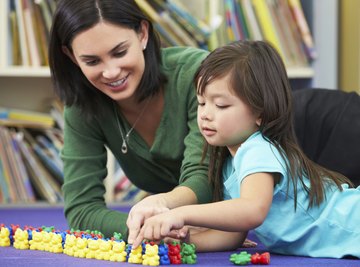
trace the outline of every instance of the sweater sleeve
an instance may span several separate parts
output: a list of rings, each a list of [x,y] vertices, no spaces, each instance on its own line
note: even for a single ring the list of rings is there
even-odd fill
[[[86,121],[77,109],[73,107],[71,108],[65,108],[64,117],[65,121],[64,138],[64,146],[61,153],[62,159],[64,163],[64,183],[62,187],[64,198],[64,211],[70,228],[82,230],[98,230],[108,237],[112,236],[114,232],[119,232],[124,236],[127,231],[126,222],[127,214],[108,209],[106,206],[104,198],[105,188],[103,181],[107,174],[106,164],[107,156],[101,131],[97,125],[95,120],[90,121]]]
[[[193,190],[197,197],[199,203],[207,203],[212,201],[212,190],[208,180],[208,158],[204,159],[203,164],[201,161],[203,152],[204,140],[199,130],[197,122],[197,108],[198,104],[197,100],[195,87],[193,81],[194,75],[200,64],[209,52],[199,49],[187,48],[184,52],[183,56],[179,59],[178,65],[181,69],[178,74],[177,81],[177,89],[180,90],[182,95],[186,94],[186,104],[184,104],[185,110],[182,120],[186,122],[185,128],[188,129],[184,139],[184,150],[183,155],[184,157],[181,166],[179,184],[181,186],[186,186]]]

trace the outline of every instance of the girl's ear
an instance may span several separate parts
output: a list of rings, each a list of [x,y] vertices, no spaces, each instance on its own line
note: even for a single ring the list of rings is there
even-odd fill
[[[73,54],[66,46],[62,46],[62,50],[64,54],[68,56],[73,62],[74,64],[78,65],[77,61]]]
[[[259,128],[260,127],[262,120],[259,116],[256,120],[256,124]]]
[[[149,28],[149,24],[148,21],[144,20],[141,23],[141,25],[140,40],[142,47],[142,49],[145,50],[148,42],[148,36],[149,36],[148,32]]]

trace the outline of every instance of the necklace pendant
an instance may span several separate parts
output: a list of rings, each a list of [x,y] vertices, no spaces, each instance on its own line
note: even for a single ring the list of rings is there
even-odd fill
[[[126,154],[128,150],[127,147],[127,145],[125,140],[124,138],[121,148],[121,150],[123,154]]]

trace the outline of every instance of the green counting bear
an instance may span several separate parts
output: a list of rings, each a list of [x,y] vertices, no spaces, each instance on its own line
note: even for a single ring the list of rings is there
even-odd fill
[[[239,254],[235,253],[230,256],[230,260],[233,264],[238,265],[247,265],[251,260],[251,254],[248,253],[244,251],[240,253]]]
[[[187,264],[195,264],[197,261],[196,248],[194,244],[190,244],[182,243],[181,252],[181,257],[182,263]]]

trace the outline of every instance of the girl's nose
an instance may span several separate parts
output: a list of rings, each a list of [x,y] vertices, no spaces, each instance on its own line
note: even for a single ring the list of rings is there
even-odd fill
[[[209,116],[207,112],[204,110],[200,112],[200,119],[203,120],[209,120]]]

